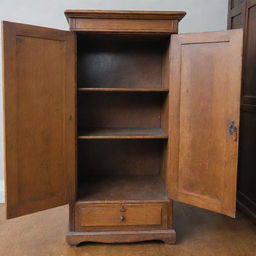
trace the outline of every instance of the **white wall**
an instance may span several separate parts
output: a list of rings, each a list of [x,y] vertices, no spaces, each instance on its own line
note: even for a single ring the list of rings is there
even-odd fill
[[[134,10],[148,10],[171,11],[179,10],[180,11],[185,11],[188,13],[180,24],[180,32],[184,33],[189,32],[197,32],[226,29],[227,25],[227,18],[228,0],[122,0],[71,0],[67,1],[61,0],[43,0],[39,1],[33,0],[0,0],[0,20],[6,20],[10,21],[37,25],[49,27],[53,28],[68,29],[68,25],[63,13],[65,9],[99,9]],[[4,184],[3,179],[4,168],[3,145],[3,125],[2,118],[3,114],[2,105],[2,75],[0,71],[0,202],[3,201]],[[2,58],[0,52],[0,67]]]

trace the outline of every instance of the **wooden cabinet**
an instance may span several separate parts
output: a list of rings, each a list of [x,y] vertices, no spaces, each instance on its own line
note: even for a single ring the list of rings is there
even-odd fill
[[[70,221],[67,242],[72,246],[84,241],[107,242],[128,242],[148,240],[162,240],[167,243],[174,243],[176,238],[172,218],[172,199],[235,217],[237,151],[238,147],[240,96],[243,30],[177,35],[179,22],[186,13],[182,12],[87,11],[67,10],[65,14],[70,25],[70,32],[7,22],[3,22],[4,48],[4,74],[6,161],[7,219],[69,203],[70,209]]]
[[[238,208],[245,213],[256,223],[256,189],[255,185],[256,179],[256,174],[255,169],[256,161],[254,153],[256,149],[256,138],[255,134],[256,122],[256,64],[255,60],[256,56],[256,0],[241,0],[239,1],[230,1],[229,14],[229,28],[235,29],[240,28],[244,28],[244,40],[243,63],[242,88],[241,103],[241,124],[239,153],[238,170],[238,185],[237,202]]]

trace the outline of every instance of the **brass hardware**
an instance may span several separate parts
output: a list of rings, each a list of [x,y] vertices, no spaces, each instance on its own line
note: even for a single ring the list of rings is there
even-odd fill
[[[237,139],[237,134],[238,130],[235,124],[235,121],[233,120],[231,120],[229,124],[229,126],[228,131],[231,136],[232,134],[233,140],[234,141],[238,140]]]
[[[121,207],[120,212],[126,212],[126,210],[123,205],[122,208]]]
[[[124,221],[125,219],[125,217],[121,215],[120,218],[121,221]]]

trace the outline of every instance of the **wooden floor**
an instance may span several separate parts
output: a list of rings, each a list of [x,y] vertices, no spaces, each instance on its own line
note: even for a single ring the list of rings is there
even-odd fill
[[[203,255],[208,256],[256,256],[256,226],[254,225],[242,215],[238,213],[237,219],[233,219],[196,208],[179,204],[175,204],[175,226],[178,237],[177,245],[166,245],[160,242],[148,242],[129,244],[116,244],[112,245],[106,244],[87,243],[77,248],[69,248],[65,242],[65,233],[67,229],[68,215],[68,208],[65,206],[19,218],[11,220],[5,220],[4,209],[4,205],[0,205],[0,256],[78,256],[82,255],[87,256],[134,256],[138,255],[143,256],[151,256],[155,255],[164,256],[199,256]]]

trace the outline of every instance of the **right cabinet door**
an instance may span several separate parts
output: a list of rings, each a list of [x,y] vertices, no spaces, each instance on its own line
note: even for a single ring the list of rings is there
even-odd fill
[[[171,49],[170,60],[171,64],[170,81],[170,144],[169,167],[167,178],[168,189],[170,198],[179,201],[227,215],[235,218],[235,212],[238,146],[240,103],[242,60],[243,34],[242,30],[173,35],[171,39]]]

